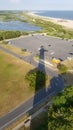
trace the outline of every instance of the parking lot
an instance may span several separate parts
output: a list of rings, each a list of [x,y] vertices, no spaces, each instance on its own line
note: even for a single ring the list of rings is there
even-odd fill
[[[44,52],[46,58],[48,59],[52,59],[54,57],[59,59],[64,60],[69,57],[73,57],[73,41],[67,40],[65,40],[58,38],[48,36],[40,35],[36,34],[38,35],[25,36],[27,37],[20,38],[13,40],[10,41],[10,44],[22,49],[26,49],[26,50],[35,54],[38,54],[39,52],[40,47],[43,46],[45,51]]]

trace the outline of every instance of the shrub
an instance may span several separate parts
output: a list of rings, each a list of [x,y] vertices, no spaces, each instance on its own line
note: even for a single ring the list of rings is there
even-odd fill
[[[22,49],[24,48],[20,49],[25,52],[28,50],[26,49]]]
[[[0,41],[4,39],[3,38],[0,34]]]
[[[47,75],[42,71],[37,70],[35,71],[29,72],[25,77],[25,79],[29,82],[29,86],[37,90],[38,90],[45,86],[45,83],[47,79]]]
[[[68,70],[67,66],[63,65],[64,64],[60,64],[59,63],[58,68],[60,72],[60,73],[65,74],[67,71]]]

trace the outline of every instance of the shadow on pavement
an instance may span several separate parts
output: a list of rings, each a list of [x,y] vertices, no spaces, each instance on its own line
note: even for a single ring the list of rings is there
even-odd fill
[[[45,98],[47,94],[46,89],[46,74],[45,69],[45,65],[44,61],[43,64],[41,60],[45,61],[44,60],[44,51],[45,51],[43,46],[42,45],[39,51],[39,62],[38,67],[34,70],[31,71],[35,71],[36,69],[36,73],[35,86],[35,94],[33,102],[33,106],[34,110],[33,108],[34,113],[36,113],[38,108],[38,112],[39,110],[38,106],[36,110],[35,103],[36,105],[39,101],[39,104],[43,98],[44,100],[44,96]],[[35,130],[41,128],[38,126],[42,126],[42,123],[44,125],[46,124],[45,130],[48,130],[48,121],[47,123],[48,119],[47,121],[48,115],[46,111],[45,115],[45,117],[41,111],[38,117],[38,114],[37,115],[36,119],[35,117],[34,119],[31,115],[31,121],[29,130]],[[37,92],[39,89],[39,95]],[[44,117],[45,119],[45,124],[44,123]]]
[[[46,86],[46,78],[45,63],[43,62],[42,64],[42,60],[41,62],[42,58],[44,62],[44,52],[45,52],[44,47],[41,47],[40,51],[39,52],[39,63],[37,68],[33,70],[32,70],[28,73],[31,73],[35,71],[36,71],[35,86],[35,95],[33,101],[33,111],[32,111],[33,115],[40,110],[40,104],[43,99],[43,101],[44,103],[44,99],[47,97],[50,98],[58,93],[58,92],[63,90],[64,88],[64,81],[62,76],[60,75],[54,76],[50,81],[50,85],[47,89]],[[35,117],[37,118],[33,118],[33,116],[32,116],[31,116],[30,127],[28,130],[48,130],[48,111],[44,111],[44,115],[43,112],[40,112],[41,113],[36,115],[39,115]],[[39,104],[39,107],[36,107],[36,104]],[[39,93],[36,92],[39,90]],[[31,115],[32,115],[31,113],[30,116]]]

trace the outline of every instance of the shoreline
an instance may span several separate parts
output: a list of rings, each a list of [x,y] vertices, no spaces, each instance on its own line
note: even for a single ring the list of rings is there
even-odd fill
[[[62,26],[67,28],[68,29],[73,29],[73,20],[69,20],[65,19],[57,18],[50,17],[42,16],[35,14],[35,12],[28,12],[27,15],[28,15],[35,19],[36,18],[42,19],[43,20],[52,22],[56,24],[58,24]]]

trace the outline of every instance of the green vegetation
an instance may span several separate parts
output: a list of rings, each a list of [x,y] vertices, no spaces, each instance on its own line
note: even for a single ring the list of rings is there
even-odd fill
[[[24,20],[22,16],[22,11],[0,11],[0,21],[12,21],[16,20],[20,21],[25,22],[25,18]],[[0,41],[6,39],[14,38],[18,37],[22,35],[28,35],[29,33],[30,32],[20,31],[14,31],[10,30],[12,31],[0,31]]]
[[[41,27],[43,29],[39,31],[36,32],[42,33],[43,32],[48,34],[46,35],[49,35],[59,37],[64,39],[65,38],[67,39],[65,40],[69,39],[73,39],[73,30],[67,29],[62,26],[49,21],[43,20],[42,18],[42,20],[39,18],[34,18],[33,16],[29,16],[27,13],[23,13],[23,15],[26,19],[27,22],[30,22]]]
[[[73,58],[69,60],[67,59],[62,62],[65,66],[68,66],[66,67],[70,70],[73,70]]]
[[[0,41],[3,40],[3,36],[1,34],[0,37]]]
[[[69,29],[66,29],[66,28],[62,26],[49,21],[44,20],[42,19],[41,21],[41,18],[34,18],[33,16],[29,16],[26,11],[24,14],[22,11],[10,11],[4,12],[6,11],[0,11],[0,20],[2,21],[17,20],[24,22],[28,22],[41,27],[41,30],[39,31],[35,31],[38,33],[42,33],[42,32],[47,34],[48,35],[59,37],[64,39],[65,37],[66,41],[68,39],[73,39],[73,30]],[[3,38],[4,37],[0,36],[0,40],[3,40]]]
[[[73,86],[69,86],[65,88],[63,92],[61,92],[55,97],[54,97],[53,101],[53,105],[48,108],[46,112],[42,113],[41,118],[40,116],[33,120],[33,123],[31,123],[31,128],[34,128],[30,130],[73,130]],[[23,130],[25,129],[24,127],[19,130]]]
[[[22,13],[22,11],[0,11],[0,20],[2,21],[6,21],[17,20],[21,20],[20,16]]]
[[[45,86],[45,83],[48,77],[47,76],[43,71],[35,70],[31,71],[25,76],[25,79],[29,82],[29,86],[34,89],[38,90]]]
[[[70,130],[68,129],[72,130],[73,126],[73,86],[70,86],[66,88],[63,93],[61,93],[55,98],[53,106],[50,108],[48,115],[48,129],[53,130]]]
[[[68,70],[68,67],[67,66],[63,64],[60,64],[56,67],[58,67],[59,71],[61,74],[65,74]]]
[[[21,33],[20,31],[1,31],[0,34],[0,40],[8,39],[18,37],[22,34]]]
[[[63,64],[59,64],[57,67],[59,70],[59,72],[62,76],[65,82],[66,86],[71,85],[72,87],[73,83],[73,68],[72,70],[73,66],[73,63],[72,65],[73,61],[70,61],[70,64],[69,61],[65,61]]]
[[[43,124],[38,127],[40,128],[35,129],[35,130],[39,129],[37,130],[73,130],[73,86],[68,86],[70,87],[65,88],[64,92],[60,93],[55,97],[54,101],[53,106],[50,107],[47,114],[47,119],[45,119]]]
[[[25,82],[24,77],[32,68],[33,70],[33,66],[29,64],[28,64],[25,62],[6,53],[0,50],[0,117],[7,113],[9,111],[10,111],[22,102],[26,100],[32,96],[33,93],[34,95],[34,91],[32,91],[34,90],[30,91],[29,86],[29,84]]]
[[[24,48],[20,49],[24,52],[28,51],[26,50],[28,49],[22,49]]]
[[[18,37],[22,35],[28,35],[30,33],[26,32],[16,31],[0,31],[0,41],[6,39],[14,38]]]

